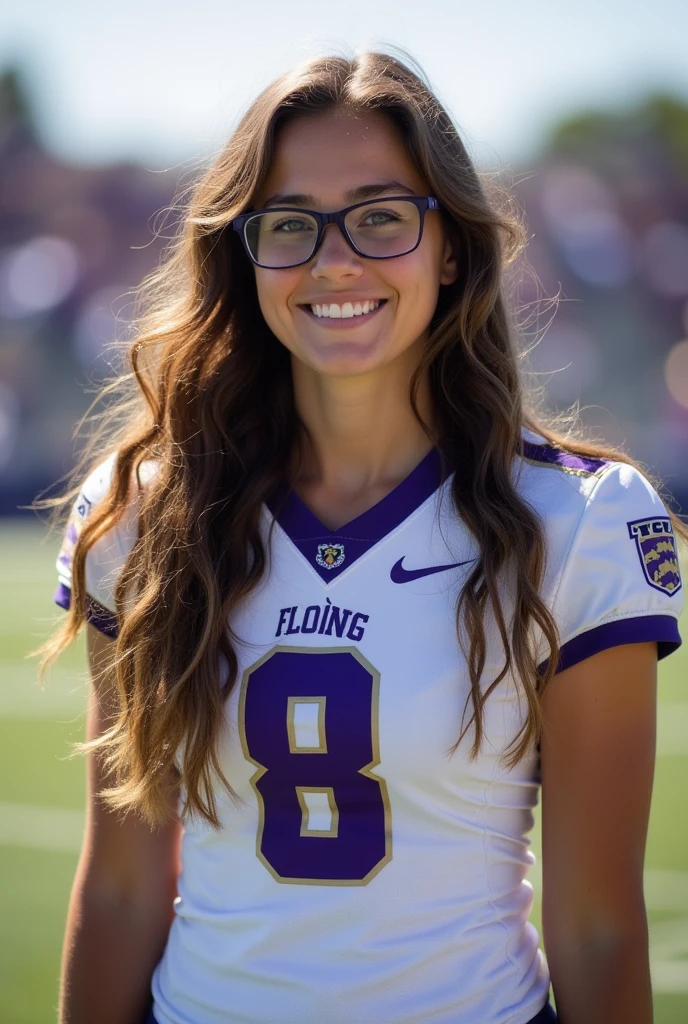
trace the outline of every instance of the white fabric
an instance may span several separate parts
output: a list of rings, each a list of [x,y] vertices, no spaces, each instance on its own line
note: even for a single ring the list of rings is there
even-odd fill
[[[455,600],[471,564],[396,584],[389,570],[402,558],[407,571],[475,559],[476,545],[454,512],[447,482],[410,516],[327,584],[277,524],[273,529],[268,576],[233,618],[241,667],[227,706],[221,765],[244,804],[238,809],[219,791],[220,833],[195,820],[185,823],[176,915],[163,958],[153,976],[154,1013],[162,1024],[526,1024],[546,1002],[550,978],[529,915],[534,894],[526,876],[534,861],[528,836],[539,794],[539,763],[535,747],[511,772],[498,759],[522,726],[526,708],[509,677],[489,696],[484,714],[485,739],[478,759],[468,762],[472,726],[451,760],[446,754],[458,736],[469,683],[455,632]],[[660,640],[679,615],[683,596],[650,586],[626,523],[667,516],[654,488],[634,469],[614,463],[589,473],[524,459],[513,468],[519,491],[539,513],[547,530],[548,562],[543,594],[554,611],[563,644],[587,633],[609,646],[620,641],[599,630],[613,622],[656,616]],[[112,589],[119,562],[133,543],[130,521],[88,555],[89,593],[113,610]],[[350,611],[345,633],[285,632],[292,627],[332,606]],[[366,877],[313,878],[312,864],[367,864],[376,861]],[[501,669],[501,649],[488,622],[487,681]],[[372,736],[373,758],[342,769],[340,751],[363,748]],[[107,466],[84,484],[84,493],[94,505],[106,486]],[[291,771],[304,787],[287,802],[274,795]],[[337,773],[331,791],[317,772],[331,764]],[[360,798],[372,816],[357,818]],[[265,538],[273,517],[263,510]],[[535,636],[542,661],[549,653]]]
[[[88,595],[104,609],[115,613],[114,589],[119,573],[137,538],[136,503],[132,502],[115,528],[104,534],[89,551],[86,560],[86,590]],[[74,536],[79,534],[92,509],[104,499],[111,483],[115,462],[115,453],[91,472],[74,502],[61,549],[56,564],[59,582],[71,590],[72,584],[72,574],[71,557],[75,543]]]

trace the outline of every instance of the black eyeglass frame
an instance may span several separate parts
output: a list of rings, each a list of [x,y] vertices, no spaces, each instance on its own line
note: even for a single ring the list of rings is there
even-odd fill
[[[322,242],[324,230],[327,225],[333,223],[338,226],[343,236],[356,254],[366,259],[392,259],[413,252],[419,245],[423,236],[424,217],[427,210],[440,210],[440,203],[435,197],[402,195],[403,196],[385,196],[357,203],[335,212],[323,213],[298,207],[274,207],[246,212],[237,216],[230,222],[233,229],[238,233],[250,260],[257,266],[267,269],[288,269],[308,263],[316,254]],[[370,256],[364,253],[356,246],[345,225],[345,217],[350,211],[363,206],[380,204],[392,200],[403,200],[415,204],[419,211],[420,219],[418,239],[414,246],[404,252],[388,256]],[[245,227],[249,219],[260,214],[294,212],[311,215],[317,221],[317,233],[314,247],[309,257],[296,263],[277,267],[268,266],[260,263],[252,256],[246,237]]]

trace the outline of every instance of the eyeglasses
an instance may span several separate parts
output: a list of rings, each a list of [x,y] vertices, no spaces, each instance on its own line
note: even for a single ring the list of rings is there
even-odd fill
[[[241,238],[247,253],[254,264],[265,269],[286,269],[306,263],[313,257],[321,244],[325,227],[331,223],[336,224],[351,247],[358,255],[372,259],[387,259],[405,255],[418,247],[422,237],[425,211],[439,209],[439,201],[433,197],[412,196],[368,200],[332,213],[324,213],[293,207],[276,207],[242,214],[232,220],[231,225]]]

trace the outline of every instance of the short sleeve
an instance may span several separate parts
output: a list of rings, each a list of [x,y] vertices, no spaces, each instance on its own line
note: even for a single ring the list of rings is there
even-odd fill
[[[559,629],[561,649],[558,672],[607,648],[630,643],[654,641],[658,646],[658,657],[663,658],[681,645],[678,620],[684,602],[676,540],[667,511],[656,491],[638,470],[626,464],[611,463],[601,474],[589,494],[567,555],[554,602],[553,612]]]
[[[137,529],[136,508],[131,504],[116,526],[101,537],[87,552],[85,569],[87,600],[87,620],[102,632],[113,639],[117,636],[118,628],[114,595],[117,579],[126,560],[136,541]],[[54,595],[55,602],[66,610],[71,606],[72,577],[72,559],[77,540],[85,522],[108,493],[115,465],[116,452],[96,468],[85,481],[73,505],[56,562],[58,585]]]

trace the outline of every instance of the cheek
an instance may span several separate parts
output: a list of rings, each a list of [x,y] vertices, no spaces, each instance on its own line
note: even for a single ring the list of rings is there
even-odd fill
[[[426,224],[423,237],[418,248],[408,255],[390,263],[397,263],[397,267],[392,270],[397,279],[400,296],[405,294],[416,301],[431,301],[438,296],[441,261],[442,240],[433,229],[434,225]]]
[[[275,309],[275,297],[272,289],[262,287],[257,282],[257,292],[259,308],[265,323],[277,340],[283,344],[285,340],[285,333]]]
[[[288,271],[273,272],[260,268],[256,268],[256,287],[259,306],[264,320],[270,330],[279,342],[293,354],[298,346],[298,342],[294,329],[294,312],[289,306],[290,297],[295,294],[298,283]]]
[[[287,304],[289,296],[293,290],[294,284],[290,279],[289,271],[273,272],[260,268],[256,268],[256,284],[259,303],[263,315],[269,323],[279,319]]]
[[[404,267],[399,267],[400,273],[397,280],[397,287],[402,305],[408,303],[412,305],[413,309],[407,309],[407,313],[412,316],[424,316],[428,311],[433,312],[439,293],[439,270],[435,265],[431,254],[422,255],[418,250],[409,256],[418,258]]]

